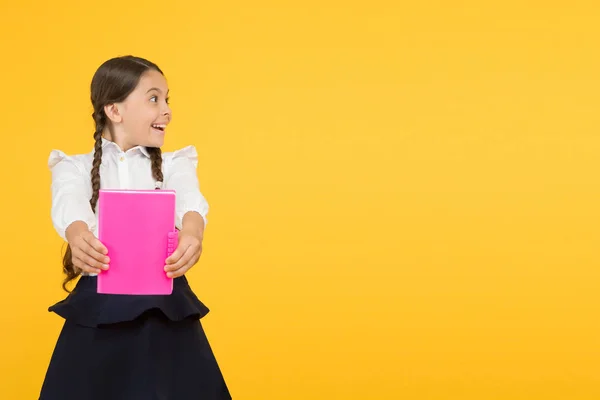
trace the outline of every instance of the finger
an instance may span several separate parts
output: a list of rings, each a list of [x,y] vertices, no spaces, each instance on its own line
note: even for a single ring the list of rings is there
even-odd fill
[[[186,256],[182,257],[185,258],[189,260],[182,266],[176,270],[167,272],[167,276],[173,278],[175,278],[183,275],[192,267],[197,263],[200,257],[200,252],[193,252],[188,259],[187,253],[186,252]]]
[[[174,264],[178,262],[184,254],[189,247],[191,245],[184,243],[180,242],[177,248],[176,249],[165,261],[166,264]]]
[[[190,261],[181,268],[177,270],[172,272],[172,277],[178,277],[183,275],[198,262],[201,253],[198,253],[193,255]]]
[[[90,273],[100,274],[101,270],[97,268],[95,268],[87,264],[81,259],[77,257],[73,257],[73,264],[78,268],[83,271]]]
[[[165,266],[165,271],[170,272],[175,271],[181,268],[187,264],[193,257],[197,250],[194,246],[189,246],[185,251],[185,252],[179,260],[173,264],[169,264]]]
[[[108,264],[110,260],[111,259],[107,256],[98,251],[88,242],[87,242],[84,237],[83,243],[79,244],[82,250],[86,254],[90,256],[100,263],[103,264]],[[93,237],[93,235],[92,234],[92,240],[98,240]]]
[[[189,246],[181,249],[183,253],[179,259],[175,262],[171,264],[167,264],[165,267],[165,271],[174,271],[180,268],[187,263],[194,253],[193,246]]]
[[[100,268],[100,267],[109,268],[107,263],[111,260],[106,256],[104,256],[95,251],[88,243],[83,240],[81,240],[73,250],[74,255],[75,255],[81,260],[85,263],[93,267]]]
[[[167,276],[170,278],[176,278],[182,276],[190,269],[193,264],[190,259],[190,261],[180,268],[174,271],[167,272]]]
[[[108,252],[107,248],[104,246],[102,242],[94,236],[92,232],[87,232],[83,237],[84,239],[94,250],[102,255],[106,255]]]
[[[188,266],[180,268],[176,271],[171,272],[167,273],[167,276],[170,278],[177,278],[183,276],[187,271],[190,267],[186,267]]]
[[[73,255],[83,262],[85,264],[94,268],[108,269],[108,264],[102,262],[96,259],[87,252],[92,252],[92,254],[98,254],[90,245],[86,243],[82,243],[73,249]],[[100,258],[104,259],[106,256],[99,255]],[[108,259],[108,257],[105,258]]]

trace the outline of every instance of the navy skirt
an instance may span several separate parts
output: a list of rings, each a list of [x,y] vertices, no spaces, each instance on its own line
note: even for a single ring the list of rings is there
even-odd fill
[[[80,278],[74,290],[62,301],[48,309],[66,319],[55,348],[41,389],[40,400],[222,400],[232,399],[199,319],[210,311],[194,294],[185,277],[175,278],[173,293],[167,296],[134,296],[97,294],[96,289],[96,277],[85,276]]]

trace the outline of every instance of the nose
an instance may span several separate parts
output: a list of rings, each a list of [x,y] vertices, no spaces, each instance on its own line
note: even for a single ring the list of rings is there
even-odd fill
[[[165,105],[165,107],[163,111],[163,116],[166,116],[168,119],[170,121],[172,117],[172,112],[170,107],[168,106],[170,105]]]

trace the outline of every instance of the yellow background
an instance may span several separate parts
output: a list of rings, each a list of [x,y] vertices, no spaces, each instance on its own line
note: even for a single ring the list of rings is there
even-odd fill
[[[94,71],[106,58],[133,53],[158,63],[169,79],[174,119],[164,150],[195,144],[200,152],[199,179],[211,207],[203,257],[189,275],[193,288],[212,311],[203,321],[234,400],[357,399],[600,399],[600,255],[598,159],[600,152],[599,7],[596,2],[448,1],[405,2],[277,1],[218,2],[174,1],[29,2],[1,0],[0,169],[3,271],[1,284],[0,399],[36,399],[62,320],[46,308],[61,298],[61,241],[51,227],[48,154],[55,147],[74,154],[93,149],[89,84]]]

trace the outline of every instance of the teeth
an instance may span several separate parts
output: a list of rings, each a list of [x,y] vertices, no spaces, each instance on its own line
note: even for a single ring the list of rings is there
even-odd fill
[[[163,131],[166,127],[166,125],[164,124],[152,124],[152,127],[159,129],[163,129]]]

